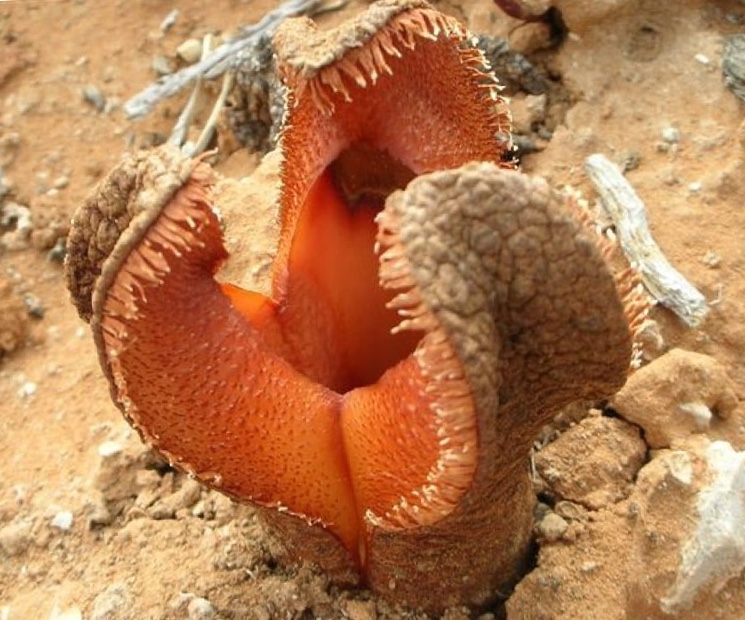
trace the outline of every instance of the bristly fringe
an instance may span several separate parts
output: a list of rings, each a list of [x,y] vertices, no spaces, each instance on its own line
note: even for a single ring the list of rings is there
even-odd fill
[[[426,332],[413,354],[427,383],[426,391],[433,400],[431,407],[435,420],[439,445],[439,457],[430,470],[424,483],[404,496],[383,515],[374,514],[369,510],[365,518],[373,524],[390,528],[410,528],[434,523],[446,516],[456,507],[472,483],[478,465],[478,427],[473,397],[462,367],[445,332],[422,298],[420,290],[412,278],[409,262],[398,234],[399,219],[388,211],[384,210],[377,215],[380,268],[379,275],[381,287],[399,291],[389,304],[403,318],[392,331],[419,330]]]
[[[416,8],[395,15],[365,46],[348,50],[338,61],[321,69],[312,79],[298,83],[297,99],[301,97],[307,87],[315,104],[323,114],[330,115],[334,112],[334,95],[340,95],[347,102],[352,101],[351,86],[366,88],[375,84],[381,75],[394,75],[391,60],[402,58],[405,53],[416,49],[418,39],[433,41],[445,39],[457,49],[462,63],[472,74],[480,92],[496,105],[500,102],[501,87],[492,73],[488,62],[481,51],[470,44],[471,34],[456,20],[431,9]],[[509,132],[509,118],[504,118],[495,111],[494,118],[487,121],[494,125],[494,134]]]
[[[138,412],[128,395],[128,388],[121,369],[119,355],[127,348],[130,337],[127,324],[139,320],[141,307],[147,300],[148,290],[160,286],[171,270],[166,256],[182,257],[198,248],[204,247],[204,243],[199,237],[201,227],[208,224],[206,208],[210,210],[212,178],[207,165],[197,164],[188,181],[162,209],[156,220],[148,228],[123,261],[116,278],[108,290],[102,311],[101,330],[108,365],[117,390],[117,399],[130,423],[140,432],[150,445],[159,449],[170,462],[196,475],[190,466],[161,448],[157,437],[150,434],[140,423]]]
[[[639,337],[649,324],[648,318],[651,307],[650,299],[643,286],[641,275],[636,266],[633,264],[622,270],[614,273],[614,281],[624,309],[624,313],[632,336],[632,354],[629,369],[634,370],[641,365],[643,352]],[[616,240],[604,233],[597,224],[590,213],[587,203],[578,191],[573,188],[567,187],[563,192],[573,213],[586,230],[590,233],[598,246],[604,260],[609,263],[615,257],[623,255]]]

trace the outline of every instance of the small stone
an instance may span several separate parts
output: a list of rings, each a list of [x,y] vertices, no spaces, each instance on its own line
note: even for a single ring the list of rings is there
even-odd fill
[[[68,187],[70,180],[68,176],[63,175],[58,177],[54,180],[52,184],[55,189],[64,189]]]
[[[50,525],[53,527],[62,531],[68,531],[71,529],[73,522],[73,516],[72,512],[68,511],[58,511],[54,516],[51,521]]]
[[[174,69],[170,59],[160,53],[159,55],[154,56],[151,65],[151,67],[156,74],[160,76],[168,75],[172,74]]]
[[[177,55],[185,62],[189,64],[193,64],[200,60],[202,53],[202,43],[199,39],[190,38],[181,43],[176,50]]]
[[[173,610],[179,612],[179,617],[184,617],[183,611],[186,610],[187,616],[189,620],[208,620],[215,617],[216,611],[211,602],[203,597],[199,597],[192,593],[188,592],[181,592],[169,602],[169,607]]]
[[[98,446],[98,451],[99,455],[104,458],[109,458],[122,452],[123,448],[120,444],[114,441],[107,441]]]
[[[173,518],[178,511],[191,507],[199,500],[201,493],[201,484],[190,478],[186,478],[179,490],[164,497],[151,506],[148,510],[148,514],[155,519],[166,519]]]
[[[688,186],[689,193],[690,192],[694,194],[700,193],[703,187],[702,183],[699,181],[694,181],[696,182],[691,182]]]
[[[707,66],[711,64],[711,62],[710,58],[706,55],[702,53],[698,53],[696,54],[695,54],[694,58],[698,63],[702,65]]]
[[[54,263],[58,263],[62,264],[66,256],[66,243],[64,237],[59,237],[52,248],[48,251],[46,256],[49,261]]]
[[[29,398],[35,395],[38,389],[38,385],[34,382],[30,381],[25,381],[21,386],[18,391],[18,396],[24,399]]]
[[[646,446],[637,428],[621,420],[599,416],[585,418],[535,455],[535,465],[539,474],[553,494],[559,498],[578,503],[594,510],[626,498],[631,489],[632,483],[646,456]]]
[[[599,565],[597,562],[591,561],[586,561],[580,566],[580,570],[584,573],[589,573],[593,572],[598,569]]]
[[[37,296],[27,292],[23,297],[23,301],[29,316],[35,319],[43,319],[45,314],[45,308],[40,300]]]
[[[712,250],[708,250],[701,259],[702,263],[709,268],[714,269],[720,267],[722,261],[722,257],[716,252]]]
[[[703,431],[708,430],[714,417],[712,412],[705,404],[696,402],[684,403],[678,406],[679,411],[689,415],[693,420],[698,430]]]
[[[200,500],[195,503],[191,510],[191,515],[198,518],[205,518],[207,514],[207,510],[206,505],[204,500]]]
[[[9,556],[17,556],[23,554],[28,548],[31,542],[32,521],[19,521],[7,525],[0,529],[0,548]]]
[[[642,160],[641,155],[638,151],[629,151],[623,158],[621,165],[624,172],[632,171],[638,169],[640,165]]]
[[[27,236],[29,235],[33,228],[30,209],[26,206],[13,202],[6,202],[0,211],[0,227],[13,229]]]
[[[200,597],[194,597],[189,603],[187,607],[188,619],[191,620],[208,620],[215,617],[215,609],[208,599]]]
[[[176,23],[178,19],[179,15],[179,9],[172,9],[166,16],[163,20],[160,25],[160,30],[164,33],[168,32]]]
[[[127,588],[124,584],[118,583],[110,586],[105,590],[96,596],[93,602],[93,607],[90,620],[119,620],[130,617],[127,612],[132,604],[132,597]]]
[[[83,87],[82,94],[84,101],[91,105],[100,112],[104,111],[106,104],[106,98],[101,90],[95,85],[90,84]]]
[[[555,504],[554,510],[556,513],[568,521],[580,521],[586,519],[587,515],[587,509],[579,504],[568,501],[560,501]]]
[[[100,459],[93,472],[92,487],[103,494],[104,500],[108,502],[113,502],[137,497],[141,489],[137,483],[138,472],[148,471],[148,466],[155,464],[156,459],[151,451],[133,437],[124,447],[117,442],[106,442],[98,447],[98,452]]]
[[[559,540],[564,536],[568,528],[568,522],[556,513],[551,511],[545,515],[543,519],[536,524],[536,530],[539,536],[547,541],[552,542]]]
[[[720,432],[731,426],[733,433],[739,435],[736,420],[728,421],[739,402],[734,386],[727,375],[725,368],[716,360],[709,356],[680,349],[673,349],[640,369],[630,376],[626,384],[612,399],[612,406],[625,419],[640,426],[644,430],[646,442],[653,448],[667,448],[674,441],[702,431],[702,420],[709,417],[702,411],[705,406],[714,416],[706,421],[706,427],[718,425]],[[692,416],[691,403],[694,408]]]
[[[678,129],[672,126],[667,126],[662,129],[662,138],[666,143],[673,144],[677,144],[680,140],[680,133]]]

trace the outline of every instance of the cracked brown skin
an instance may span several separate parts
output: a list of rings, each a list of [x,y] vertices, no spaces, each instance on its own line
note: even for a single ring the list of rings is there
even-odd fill
[[[126,157],[77,211],[68,243],[68,286],[81,316],[89,321],[114,401],[147,442],[205,484],[258,506],[295,558],[313,562],[342,584],[361,582],[391,601],[437,613],[452,605],[482,606],[505,594],[521,575],[529,558],[533,500],[528,465],[531,444],[541,426],[568,402],[609,396],[624,383],[632,354],[631,329],[638,312],[629,283],[609,271],[599,244],[572,201],[550,190],[545,182],[502,168],[506,119],[499,100],[485,98],[478,56],[458,56],[466,34],[439,35],[406,49],[391,79],[358,91],[347,81],[339,91],[318,90],[311,80],[353,58],[366,50],[387,27],[431,29],[444,18],[416,0],[383,2],[333,35],[315,35],[308,19],[291,22],[278,34],[279,63],[291,89],[289,120],[281,141],[284,154],[280,212],[282,230],[275,269],[274,303],[282,304],[282,325],[243,307],[240,293],[222,288],[213,278],[226,257],[219,222],[211,207],[212,173],[204,163],[187,160],[168,148]],[[325,168],[339,177],[332,194],[354,212],[387,196],[377,213],[381,284],[404,312],[404,331],[419,333],[414,350],[389,369],[396,381],[381,384],[381,399],[366,401],[357,389],[340,395],[323,382],[329,366],[313,362],[321,356],[339,364],[322,332],[324,305],[292,280],[307,210],[311,186]],[[418,108],[383,107],[385,123],[400,123],[382,151],[371,109],[407,87],[401,76],[416,84],[415,92],[443,98]],[[419,461],[418,468],[435,473],[410,490],[399,486],[412,475],[408,464]],[[318,399],[340,409],[325,417],[310,406]],[[344,140],[345,132],[363,139],[362,149]],[[392,506],[385,480],[402,496]],[[396,410],[397,403],[414,403],[414,413]],[[448,77],[431,85],[434,68]],[[459,122],[445,132],[450,111]],[[277,351],[294,365],[294,371],[276,357]],[[306,54],[296,42],[303,40],[314,53]],[[424,142],[440,129],[441,140]],[[469,105],[462,92],[473,86]]]
[[[590,231],[575,218],[568,200],[551,191],[543,180],[479,163],[420,177],[389,198],[385,208],[399,218],[399,234],[416,281],[430,309],[443,324],[462,363],[472,389],[479,423],[479,466],[470,489],[453,512],[431,528],[399,533],[376,532],[373,544],[378,561],[369,577],[372,587],[382,589],[393,579],[399,589],[395,597],[431,608],[430,593],[440,590],[446,605],[483,603],[508,589],[521,572],[527,559],[534,502],[528,468],[530,448],[539,430],[562,407],[576,400],[597,399],[617,391],[624,384],[631,357],[631,339],[624,302]],[[455,580],[462,576],[459,592],[444,592],[439,585],[446,579]]]

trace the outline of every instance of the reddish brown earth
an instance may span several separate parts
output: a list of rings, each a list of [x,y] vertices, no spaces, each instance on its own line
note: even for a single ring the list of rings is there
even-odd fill
[[[248,507],[238,505],[172,471],[141,445],[111,402],[89,334],[68,300],[56,243],[65,236],[73,209],[125,149],[152,144],[157,134],[167,135],[186,96],[166,102],[144,121],[127,121],[121,103],[153,80],[152,59],[161,54],[177,67],[176,48],[183,40],[210,32],[229,33],[260,18],[273,1],[183,0],[175,26],[164,35],[159,26],[172,6],[151,0],[0,1],[0,161],[5,189],[0,189],[0,474],[0,619],[353,618],[425,618],[422,614],[392,608],[364,591],[338,591],[307,566],[294,571],[275,562],[276,546]],[[745,243],[745,106],[724,84],[721,73],[724,36],[745,31],[745,7],[742,2],[557,1],[571,34],[559,49],[539,49],[546,37],[540,25],[519,26],[486,0],[467,0],[436,5],[464,20],[473,32],[509,35],[513,45],[550,70],[558,85],[549,100],[517,93],[512,100],[517,130],[530,134],[541,149],[523,159],[524,171],[544,175],[557,187],[569,184],[596,198],[583,173],[583,160],[595,151],[628,168],[628,178],[647,205],[653,233],[666,256],[712,303],[708,318],[698,329],[688,328],[662,306],[653,310],[656,332],[647,334],[643,367],[604,413],[574,407],[540,437],[535,459],[536,487],[542,501],[537,512],[538,564],[513,593],[505,608],[473,612],[485,620],[505,613],[510,619],[745,618],[745,582],[739,568],[708,582],[692,599],[663,611],[659,601],[671,599],[684,544],[696,526],[698,493],[715,479],[706,464],[707,435],[745,450]],[[248,246],[256,253],[246,264],[250,277],[261,278],[272,254],[271,183],[275,178],[270,167],[260,181],[243,181],[257,198],[250,216],[230,222],[229,238],[238,259]],[[239,151],[220,163],[221,173],[236,178],[249,176],[259,158]],[[714,414],[706,429],[680,409],[691,403],[703,404]],[[357,0],[339,12],[321,16],[322,23],[334,23],[364,7]],[[222,206],[229,215],[238,208],[234,183],[226,183]],[[100,111],[81,93],[93,85],[105,99]],[[467,610],[450,610],[445,618],[471,618]]]

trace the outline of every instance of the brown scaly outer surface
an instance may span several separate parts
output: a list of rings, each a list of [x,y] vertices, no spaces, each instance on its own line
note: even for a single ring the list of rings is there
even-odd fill
[[[185,158],[177,148],[165,146],[156,150],[125,154],[118,165],[91,191],[84,202],[75,212],[66,246],[65,274],[72,301],[81,317],[90,324],[101,367],[109,381],[112,399],[121,408],[115,383],[105,349],[101,329],[104,302],[108,291],[126,257],[141,239],[177,190],[184,185],[198,164],[197,160]]]
[[[382,29],[390,20],[401,12],[419,8],[432,9],[431,5],[423,0],[384,0],[373,4],[363,13],[343,23],[339,27],[325,31],[318,31],[315,22],[307,17],[299,17],[285,21],[279,28],[273,39],[276,52],[281,59],[282,69],[286,79],[290,76],[290,81],[309,80],[324,68],[333,65],[350,50],[362,47]],[[314,38],[309,46],[308,31],[314,31]]]
[[[101,276],[106,288],[117,273],[120,263],[160,213],[161,209],[190,176],[198,162],[183,157],[177,149],[164,147],[155,151],[145,151],[125,154],[119,164],[90,193],[80,208],[76,210],[67,242],[66,275],[68,290],[77,292],[71,297],[81,317],[88,322],[94,314],[96,281]]]
[[[530,446],[540,427],[551,419],[557,409],[575,400],[600,398],[616,391],[624,384],[631,357],[631,336],[623,301],[592,233],[571,214],[571,207],[543,181],[483,163],[417,177],[403,192],[396,192],[387,201],[381,224],[394,228],[408,260],[411,275],[427,307],[445,329],[472,386],[479,422],[479,466],[472,486],[452,514],[430,527],[390,533],[373,527],[368,578],[371,586],[391,599],[436,612],[450,605],[481,605],[506,590],[517,580],[527,558],[534,500],[528,470]],[[460,586],[447,592],[440,586],[447,581]]]

